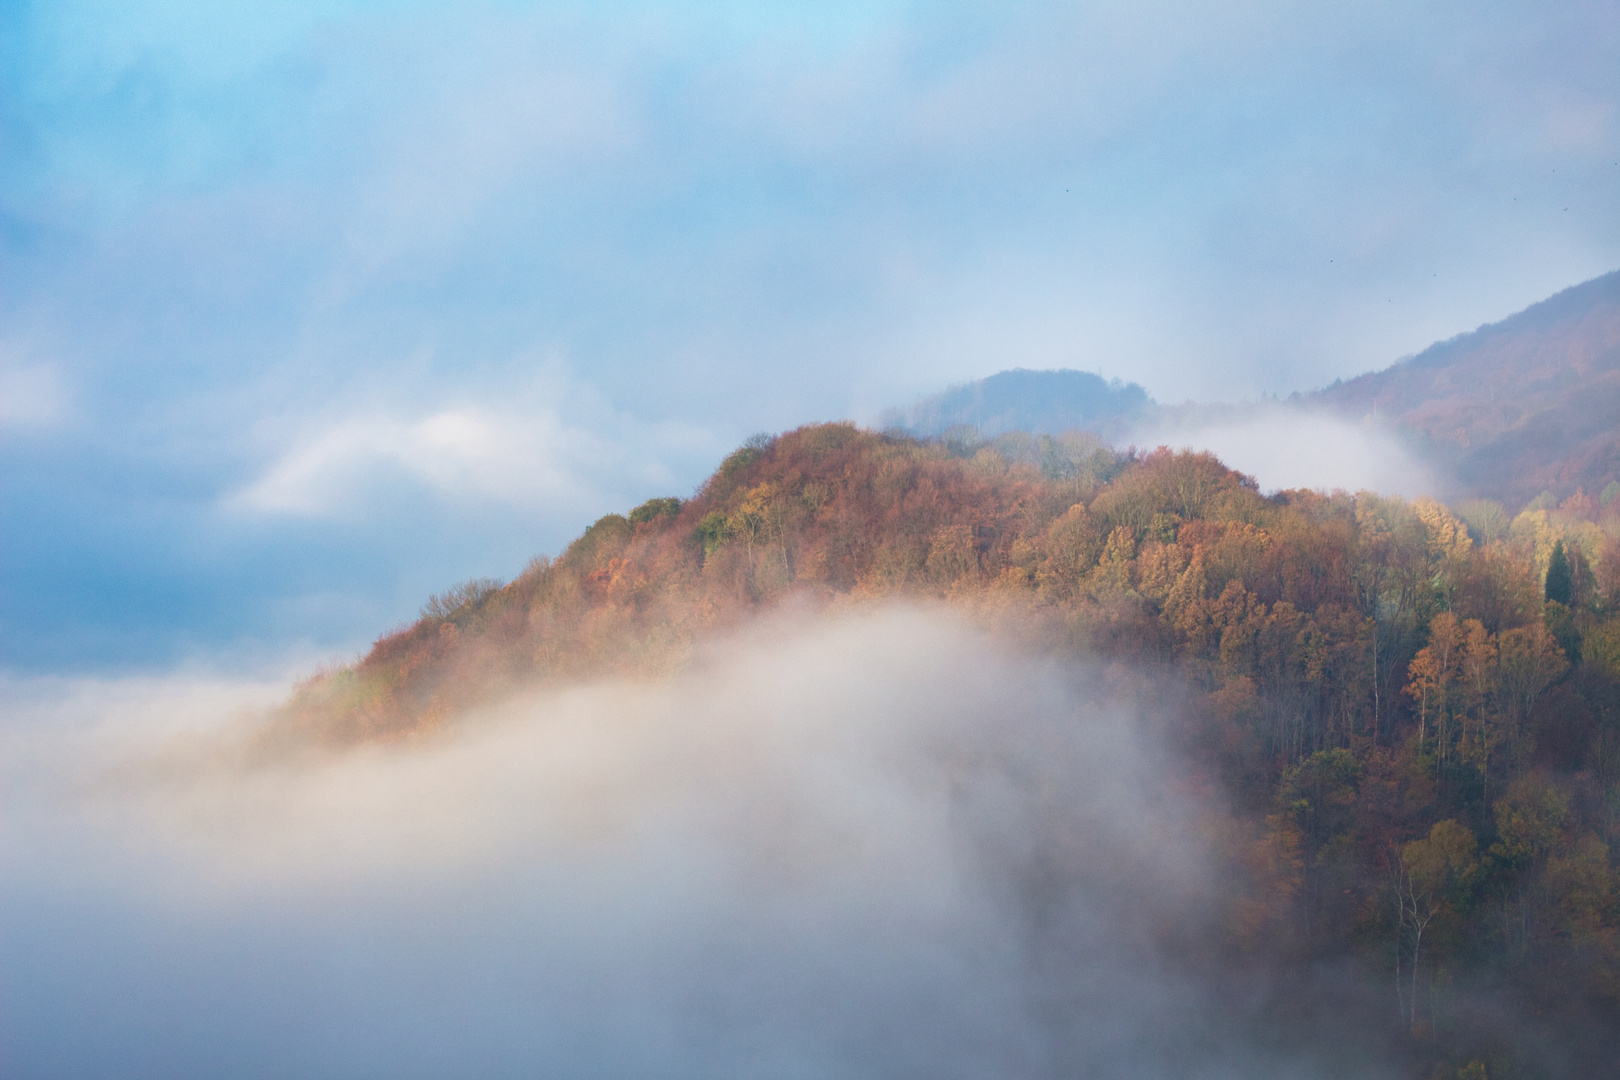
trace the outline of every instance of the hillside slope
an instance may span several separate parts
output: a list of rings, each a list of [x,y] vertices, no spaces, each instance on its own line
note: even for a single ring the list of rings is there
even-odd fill
[[[1522,506],[1546,489],[1562,500],[1580,489],[1595,496],[1620,479],[1620,275],[1620,270],[1564,291],[1509,318],[1433,346],[1386,369],[1333,385],[1306,398],[1359,418],[1375,418],[1397,425],[1455,477],[1461,494],[1496,499],[1512,507]]]
[[[383,637],[360,663],[313,678],[279,714],[265,747],[433,737],[471,707],[534,684],[616,677],[659,678],[758,614],[796,604],[806,618],[833,607],[892,601],[947,605],[1017,644],[1063,661],[1102,660],[1119,688],[1164,717],[1198,789],[1221,792],[1232,819],[1210,823],[1210,843],[1232,880],[1219,917],[1228,937],[1207,947],[1299,988],[1273,1007],[1281,1032],[1306,1008],[1325,1015],[1400,1015],[1400,1025],[1381,1034],[1413,1059],[1412,1075],[1521,1075],[1596,1076],[1620,1050],[1620,871],[1620,506],[1583,499],[1470,528],[1437,502],[1292,491],[1266,497],[1207,453],[1119,454],[1083,437],[1006,436],[992,443],[928,442],[827,424],[753,441],[729,457],[690,502],[664,498],[600,520],[556,560],[539,559],[512,584],[472,583],[432,599],[419,622]],[[1312,983],[1316,969],[1367,973]],[[1519,1018],[1511,1032],[1488,1018],[1506,1011]]]

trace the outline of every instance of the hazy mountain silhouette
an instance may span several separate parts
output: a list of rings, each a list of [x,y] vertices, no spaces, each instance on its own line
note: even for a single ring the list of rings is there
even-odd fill
[[[1561,501],[1581,489],[1591,496],[1616,498],[1620,478],[1620,270],[1563,291],[1501,321],[1436,344],[1389,367],[1291,399],[1294,404],[1333,410],[1351,419],[1394,428],[1443,476],[1451,496],[1493,498],[1516,510],[1547,490]],[[1186,427],[1201,417],[1229,424],[1256,418],[1254,406],[1188,403],[1168,408],[1157,406],[1142,387],[1083,372],[1010,370],[924,398],[908,409],[885,412],[881,424],[924,437],[941,435],[952,427],[971,426],[988,438],[1014,429],[1046,434],[1084,428],[1117,443],[1133,438],[1141,420],[1176,418]]]
[[[987,438],[1013,430],[1050,434],[1082,428],[1106,435],[1118,434],[1126,424],[1144,414],[1154,404],[1141,386],[1070,369],[1039,371],[1014,368],[922,399],[906,410],[888,410],[879,422],[885,428],[900,428],[921,437],[941,435],[953,427],[970,426]]]
[[[1356,417],[1391,423],[1411,437],[1430,458],[1453,475],[1459,494],[1494,498],[1516,508],[1548,489],[1561,499],[1580,489],[1595,495],[1620,479],[1620,274],[1620,270],[1561,292],[1506,319],[1437,344],[1386,369],[1333,385],[1303,398]]]

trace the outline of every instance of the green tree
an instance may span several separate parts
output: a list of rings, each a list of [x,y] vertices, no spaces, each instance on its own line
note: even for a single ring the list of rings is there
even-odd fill
[[[655,521],[663,517],[672,517],[679,513],[683,502],[679,498],[671,497],[649,499],[629,512],[628,519],[633,526]]]
[[[1476,839],[1471,831],[1450,818],[1434,825],[1426,838],[1411,841],[1402,847],[1396,870],[1395,891],[1398,908],[1400,940],[1397,951],[1397,994],[1411,1025],[1417,1021],[1419,977],[1424,939],[1437,919],[1448,914],[1457,914],[1465,904],[1479,868]],[[1410,965],[1409,983],[1403,986],[1401,966],[1403,952]]]
[[[1560,784],[1543,775],[1531,774],[1515,782],[1493,808],[1498,839],[1490,849],[1500,886],[1501,924],[1505,947],[1510,954],[1528,954],[1536,937],[1537,895],[1545,866],[1558,845],[1571,811],[1571,793]]]
[[[1554,601],[1567,607],[1570,603],[1573,587],[1571,568],[1561,539],[1555,542],[1545,579],[1545,600]]]

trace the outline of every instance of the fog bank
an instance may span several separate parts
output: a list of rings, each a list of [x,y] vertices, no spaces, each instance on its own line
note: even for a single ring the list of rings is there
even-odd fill
[[[233,704],[263,705],[262,687],[173,687],[164,709],[146,685],[87,710],[82,689],[37,698],[0,732],[0,1050],[5,1077],[248,1077],[779,1077],[1316,1076],[1312,1062],[1261,1051],[1249,1030],[1251,986],[1200,975],[1178,948],[1204,934],[1218,877],[1199,839],[1201,816],[1143,718],[1109,692],[1106,676],[1010,653],[942,612],[892,608],[809,620],[780,617],[701,655],[687,672],[660,682],[609,682],[532,694],[459,719],[450,731],[413,743],[326,756],[252,757]]]
[[[1442,477],[1393,431],[1381,426],[1352,422],[1330,412],[1279,403],[1168,412],[1133,429],[1129,437],[1138,446],[1164,445],[1214,452],[1227,466],[1255,477],[1264,492],[1297,488],[1356,491],[1365,490],[1408,497],[1444,494]]]

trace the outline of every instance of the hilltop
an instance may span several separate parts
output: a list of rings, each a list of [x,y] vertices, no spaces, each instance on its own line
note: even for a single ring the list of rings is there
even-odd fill
[[[908,409],[892,409],[880,416],[880,427],[901,429],[918,437],[942,436],[954,428],[970,427],[986,438],[1017,431],[1039,434],[1056,434],[1075,429],[1087,430],[1114,441],[1154,407],[1151,399],[1141,386],[1070,369],[1040,371],[1015,369],[963,384],[921,399]]]

